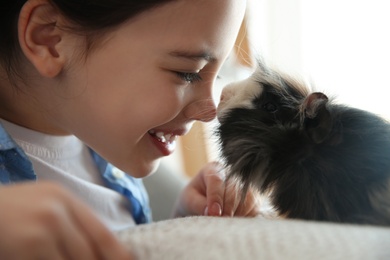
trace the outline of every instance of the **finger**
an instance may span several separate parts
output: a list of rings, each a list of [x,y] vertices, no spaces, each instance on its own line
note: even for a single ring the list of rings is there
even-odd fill
[[[96,257],[95,259],[110,259],[127,260],[132,259],[131,255],[128,251],[117,239],[112,232],[109,231],[83,204],[76,200],[74,200],[72,206],[73,204],[72,212],[74,217],[78,224],[78,228],[80,229],[91,249]]]
[[[4,258],[7,259],[44,259],[63,260],[67,259],[65,252],[62,250],[60,241],[54,235],[46,229],[42,229],[39,225],[35,225],[37,226],[27,229],[28,235],[23,238],[19,243],[20,248],[15,248],[11,258]]]
[[[39,258],[36,259],[59,260],[64,260],[68,259],[64,253],[65,252],[61,250],[61,245],[58,245],[58,247],[45,247],[44,251],[44,255],[43,253]]]
[[[225,185],[226,185],[224,198],[223,211],[222,215],[225,216],[234,216],[236,210],[239,205],[238,186],[235,182],[228,179]]]
[[[250,206],[251,204],[252,206],[252,208],[248,208],[248,209],[244,214],[243,216],[254,217],[259,215],[260,213],[261,202],[259,194],[255,191],[252,190],[249,194],[248,202]]]
[[[191,186],[187,187],[187,192],[184,193],[186,197],[182,198],[182,204],[181,202],[182,207],[179,207],[176,217],[182,217],[190,215],[204,215],[205,211],[206,206],[207,208],[207,203],[205,195],[200,193],[199,190],[195,189]]]
[[[258,193],[253,188],[249,187],[246,193],[247,194],[240,194],[242,195],[240,196],[245,195],[245,198],[241,199],[235,213],[236,216],[255,216],[259,214],[260,204],[260,197]]]
[[[69,218],[65,226],[63,231],[62,229],[62,238],[61,244],[62,250],[66,256],[66,259],[70,259],[74,260],[81,259],[95,259],[96,257],[91,244],[87,240],[83,234],[81,234],[79,229],[72,223],[71,224]]]
[[[255,206],[256,207],[254,207],[248,212],[244,215],[242,216],[249,217],[254,217],[259,216],[261,212],[260,213],[260,208]]]
[[[239,205],[234,214],[235,216],[248,217],[253,217],[258,215],[260,211],[259,208],[259,207],[256,203],[248,201],[244,201]]]
[[[42,208],[40,216],[41,221],[43,221],[53,237],[45,240],[57,243],[57,249],[63,254],[65,259],[97,259],[92,245],[84,233],[75,215],[75,206],[78,215],[91,214],[88,209],[79,202],[70,194],[63,189],[50,183],[46,183],[41,190],[45,190],[51,194],[53,199],[47,199],[41,203]]]
[[[205,170],[204,177],[204,181],[206,184],[206,194],[207,206],[205,210],[205,215],[212,216],[221,216],[223,211],[224,204],[225,186],[225,174],[223,170],[219,164],[213,163]]]
[[[43,237],[45,237],[44,241],[51,241],[51,243],[56,244],[56,248],[65,259],[96,259],[96,256],[92,247],[91,243],[89,243],[79,226],[78,220],[76,222],[72,212],[68,210],[77,202],[71,201],[67,198],[67,194],[60,189],[53,188],[54,195],[60,195],[58,196],[53,196],[53,199],[46,199],[41,205],[42,209],[39,215],[40,221],[44,223],[45,227]],[[85,209],[78,211],[79,214],[84,214]]]

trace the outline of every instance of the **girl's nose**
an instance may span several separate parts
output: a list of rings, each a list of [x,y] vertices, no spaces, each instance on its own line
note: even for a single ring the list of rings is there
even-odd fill
[[[210,99],[197,100],[187,106],[184,112],[184,114],[188,119],[201,121],[206,122],[208,122],[212,120],[216,117],[216,106],[212,98],[208,98]]]

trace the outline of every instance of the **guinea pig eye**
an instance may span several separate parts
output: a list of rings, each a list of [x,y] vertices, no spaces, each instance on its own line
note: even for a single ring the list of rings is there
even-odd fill
[[[268,102],[264,104],[263,107],[266,111],[272,113],[277,111],[278,109],[277,105],[275,105],[275,104],[271,102]]]

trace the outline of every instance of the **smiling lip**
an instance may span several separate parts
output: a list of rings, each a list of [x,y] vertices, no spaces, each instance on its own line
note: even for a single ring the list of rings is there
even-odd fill
[[[161,130],[153,129],[148,132],[151,138],[153,143],[158,149],[162,154],[163,156],[167,156],[173,153],[175,149],[176,145],[176,141],[178,136],[184,135],[187,131],[183,129],[184,130],[167,131],[169,130]]]

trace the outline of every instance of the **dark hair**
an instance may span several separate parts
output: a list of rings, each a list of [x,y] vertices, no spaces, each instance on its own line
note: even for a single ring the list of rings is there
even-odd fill
[[[101,31],[108,28],[119,25],[125,21],[145,11],[163,4],[173,1],[174,0],[51,0],[52,4],[57,7],[60,12],[71,21],[74,26],[75,31],[82,32],[86,35],[88,45],[88,39],[98,36],[97,32],[99,32],[99,37]],[[0,4],[0,63],[6,71],[10,80],[13,76],[18,75],[18,63],[20,52],[17,34],[17,24],[20,11],[27,0],[19,0],[7,1],[3,0]]]

